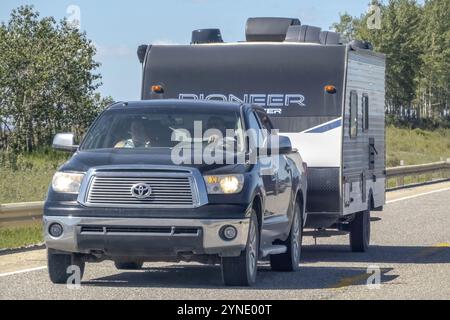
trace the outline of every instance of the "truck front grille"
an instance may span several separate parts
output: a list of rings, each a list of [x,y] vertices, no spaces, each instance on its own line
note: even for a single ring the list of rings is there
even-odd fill
[[[91,234],[108,234],[112,233],[119,234],[151,234],[168,235],[166,236],[175,235],[188,235],[199,236],[201,229],[197,227],[145,227],[123,226],[81,226],[81,233],[84,234],[88,233]]]
[[[140,207],[144,208],[151,207],[165,208],[176,207],[185,208],[194,207],[197,201],[194,190],[194,182],[191,176],[173,176],[169,177],[159,176],[144,177],[132,176],[93,176],[87,192],[86,201],[86,206],[115,207]],[[136,191],[133,195],[133,188],[140,185],[144,185],[150,188],[150,193],[143,198],[136,197]]]

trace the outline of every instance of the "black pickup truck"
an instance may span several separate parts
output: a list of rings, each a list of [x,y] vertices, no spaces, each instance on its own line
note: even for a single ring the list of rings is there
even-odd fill
[[[65,283],[69,278],[69,270],[78,267],[82,276],[86,262],[114,261],[117,269],[140,269],[144,262],[161,261],[193,261],[212,264],[220,263],[225,285],[251,286],[256,280],[258,260],[269,256],[273,270],[294,271],[298,269],[301,251],[302,232],[306,217],[306,167],[297,151],[292,149],[290,140],[271,131],[272,124],[264,109],[253,105],[228,103],[168,100],[115,103],[101,114],[86,134],[80,145],[74,145],[74,136],[70,134],[58,134],[54,140],[54,148],[74,152],[72,158],[60,168],[54,177],[45,203],[44,216],[45,238],[48,251],[48,269],[52,283]]]

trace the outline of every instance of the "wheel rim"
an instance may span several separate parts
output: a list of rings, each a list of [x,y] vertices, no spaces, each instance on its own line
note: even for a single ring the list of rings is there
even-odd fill
[[[257,238],[256,227],[254,223],[251,223],[250,229],[249,240],[248,256],[249,266],[249,274],[252,279],[254,275],[256,270],[257,264]]]
[[[294,223],[293,228],[293,232],[292,237],[293,235],[292,244],[292,248],[293,252],[292,252],[294,264],[298,265],[300,257],[300,229],[299,216],[299,212],[296,210],[293,223]]]

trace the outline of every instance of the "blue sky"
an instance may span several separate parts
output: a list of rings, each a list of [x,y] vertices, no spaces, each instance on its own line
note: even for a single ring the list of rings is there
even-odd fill
[[[138,100],[140,96],[141,69],[136,56],[136,49],[139,44],[148,43],[175,43],[186,44],[190,42],[191,31],[199,28],[216,27],[221,28],[224,40],[228,42],[245,39],[245,20],[251,16],[264,16],[299,17],[303,24],[317,25],[327,30],[333,22],[338,20],[340,12],[347,12],[358,16],[368,8],[369,0],[347,0],[343,1],[329,0],[316,1],[296,0],[165,0],[130,0],[124,1],[90,0],[36,0],[32,1],[0,0],[0,21],[7,21],[11,10],[21,5],[32,4],[44,16],[55,16],[58,20],[71,15],[68,11],[69,6],[74,5],[80,7],[81,28],[96,45],[98,49],[96,60],[102,64],[100,71],[103,77],[103,85],[99,91],[104,95],[110,95],[117,100]]]

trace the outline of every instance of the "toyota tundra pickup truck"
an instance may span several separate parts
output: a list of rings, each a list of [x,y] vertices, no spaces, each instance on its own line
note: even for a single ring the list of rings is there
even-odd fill
[[[261,107],[246,104],[169,100],[114,103],[97,118],[82,140],[81,145],[74,145],[74,135],[69,133],[55,135],[53,145],[55,149],[75,152],[70,160],[62,166],[54,176],[45,202],[44,215],[45,240],[48,250],[48,271],[52,283],[66,283],[71,275],[69,271],[77,267],[82,277],[86,262],[114,261],[118,270],[139,270],[145,262],[164,261],[171,262],[188,261],[220,265],[225,285],[248,286],[256,282],[258,259],[269,258],[273,270],[294,271],[299,269],[307,190],[306,165],[287,137],[280,136],[274,131],[270,119]]]

